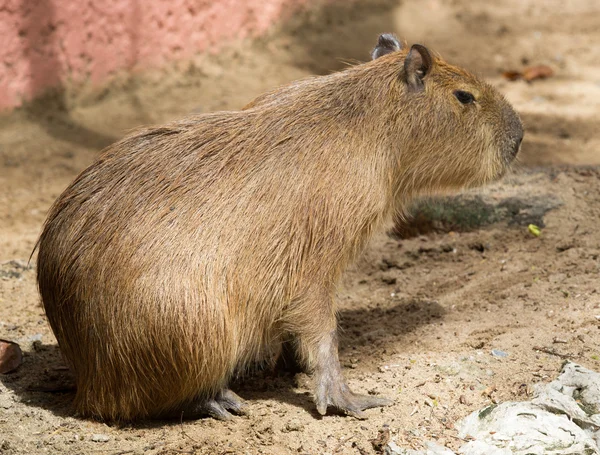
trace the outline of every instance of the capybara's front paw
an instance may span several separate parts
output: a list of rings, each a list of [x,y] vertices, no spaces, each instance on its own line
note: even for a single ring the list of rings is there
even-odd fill
[[[349,415],[359,419],[366,419],[367,417],[363,411],[370,408],[392,405],[393,401],[387,398],[357,394],[353,393],[343,381],[336,381],[327,377],[323,377],[318,380],[315,395],[315,400],[319,414],[325,415],[330,406]]]

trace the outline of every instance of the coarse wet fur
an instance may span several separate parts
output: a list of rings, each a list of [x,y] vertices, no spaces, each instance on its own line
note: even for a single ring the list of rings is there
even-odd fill
[[[422,46],[403,47],[393,35],[381,35],[370,62],[352,67],[342,72],[295,82],[259,97],[241,111],[197,115],[162,126],[141,129],[108,148],[100,159],[80,174],[53,205],[39,240],[38,281],[45,310],[62,351],[77,379],[76,410],[82,415],[110,421],[128,421],[150,417],[211,415],[223,419],[244,411],[244,402],[227,387],[231,379],[252,364],[269,358],[285,338],[293,337],[299,359],[314,376],[316,409],[324,415],[329,407],[363,418],[365,409],[391,403],[383,398],[355,394],[346,386],[338,359],[334,291],[343,271],[371,237],[416,196],[485,184],[504,175],[518,150],[523,133],[519,117],[496,90],[462,69],[449,65]]]

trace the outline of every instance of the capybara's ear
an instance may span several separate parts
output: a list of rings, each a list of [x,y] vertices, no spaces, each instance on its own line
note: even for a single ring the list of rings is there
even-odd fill
[[[378,41],[376,46],[371,53],[372,61],[384,55],[400,50],[402,46],[396,36],[392,34],[387,33],[379,35]]]
[[[405,81],[407,84],[410,91],[420,91],[424,89],[423,79],[430,71],[433,64],[433,59],[429,51],[426,47],[419,44],[414,44],[411,48],[404,62]]]

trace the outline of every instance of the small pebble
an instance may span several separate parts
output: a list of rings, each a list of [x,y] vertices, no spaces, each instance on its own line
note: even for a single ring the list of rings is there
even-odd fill
[[[288,432],[299,431],[303,431],[304,427],[300,421],[296,420],[292,420],[286,424],[285,429]]]
[[[4,374],[9,373],[15,370],[22,364],[23,358],[22,351],[18,344],[10,341],[4,340],[0,340],[0,374]]]
[[[500,358],[504,358],[509,356],[509,354],[501,350],[495,349],[494,348],[491,352],[492,356]]]
[[[110,439],[111,438],[107,435],[103,434],[93,434],[91,438],[92,441],[95,442],[108,442]]]

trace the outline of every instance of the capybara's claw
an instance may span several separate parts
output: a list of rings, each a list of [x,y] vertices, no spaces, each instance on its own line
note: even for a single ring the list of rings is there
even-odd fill
[[[362,420],[368,417],[363,411],[371,408],[391,405],[393,401],[383,397],[356,394],[351,391],[346,384],[330,384],[324,387],[319,387],[315,398],[318,414],[325,415],[329,406],[343,412],[348,415]]]
[[[224,389],[217,395],[217,400],[221,405],[221,406],[237,415],[248,415],[248,406],[245,401],[230,389]]]
[[[238,415],[248,415],[247,405],[242,398],[229,389],[224,389],[219,392],[215,398],[208,399],[198,404],[196,408],[196,413],[200,416],[209,416],[219,420],[224,420],[224,421],[233,419],[232,413]]]
[[[216,419],[225,421],[233,419],[233,415],[226,410],[219,402],[213,399],[206,401],[203,405],[203,409],[207,415]]]

